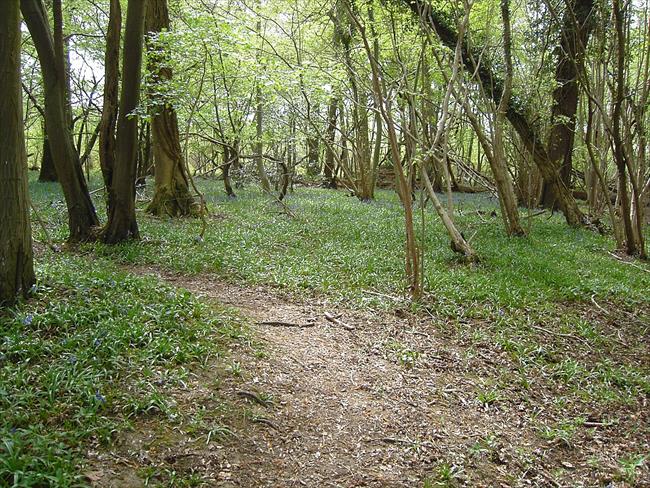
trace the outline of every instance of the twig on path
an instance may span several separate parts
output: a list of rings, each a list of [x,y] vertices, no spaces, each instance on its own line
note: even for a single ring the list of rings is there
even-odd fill
[[[266,425],[274,430],[279,431],[281,430],[269,419],[264,417],[253,417],[251,420],[252,422]]]
[[[278,327],[287,327],[306,328],[313,327],[317,324],[315,322],[301,323],[296,323],[280,321],[261,321],[256,323],[259,325],[262,325]]]
[[[390,437],[382,437],[384,438],[370,439],[373,441],[377,441],[392,444],[399,444],[412,445],[410,446],[416,445],[429,447],[433,447],[433,443],[429,441],[414,441],[407,439],[396,438]]]
[[[340,326],[349,331],[353,331],[357,328],[344,322],[336,317],[332,314],[328,312],[325,312],[324,317],[329,321],[335,324]]]
[[[258,404],[262,406],[267,407],[273,406],[273,402],[262,398],[258,395],[256,393],[244,390],[239,390],[235,393],[241,397]]]

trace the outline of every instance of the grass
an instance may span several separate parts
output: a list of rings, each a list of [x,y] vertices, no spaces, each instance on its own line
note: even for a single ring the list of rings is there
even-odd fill
[[[92,245],[95,253],[127,263],[155,264],[185,273],[214,272],[234,280],[275,285],[294,291],[308,290],[359,304],[377,304],[382,298],[368,294],[368,290],[390,294],[404,293],[403,248],[404,235],[402,213],[397,198],[392,192],[380,191],[376,201],[364,205],[343,193],[303,187],[289,197],[288,204],[298,218],[292,220],[255,188],[240,189],[236,200],[227,199],[218,182],[201,180],[201,185],[212,213],[203,243],[197,240],[201,225],[199,221],[158,219],[139,214],[141,231],[146,243],[128,243],[116,246]],[[520,239],[506,238],[498,218],[486,216],[497,203],[484,195],[467,195],[457,203],[456,218],[459,226],[471,239],[483,261],[476,269],[458,265],[442,227],[429,206],[424,215],[426,225],[424,242],[426,301],[454,312],[455,304],[491,304],[497,307],[521,307],[562,300],[618,299],[631,306],[649,303],[647,273],[613,259],[608,253],[613,244],[611,238],[585,230],[568,228],[560,217],[535,217],[529,237]],[[32,194],[57,240],[66,236],[64,215],[57,186],[32,183]],[[476,214],[478,209],[489,210],[485,217]]]
[[[560,215],[534,217],[528,238],[507,238],[497,217],[488,216],[498,205],[489,195],[456,195],[456,221],[481,256],[481,265],[470,268],[457,262],[440,223],[431,208],[417,211],[418,221],[425,220],[424,255],[425,296],[418,306],[456,326],[460,337],[477,330],[466,326],[468,322],[482,322],[488,338],[510,354],[513,361],[547,371],[560,380],[594,390],[598,384],[606,391],[611,385],[634,396],[649,389],[647,369],[617,365],[606,358],[568,358],[570,362],[560,364],[567,345],[576,343],[600,350],[610,347],[617,331],[601,322],[633,322],[640,325],[632,332],[644,335],[650,322],[650,289],[646,263],[623,263],[608,254],[614,245],[611,237],[567,227]],[[231,281],[270,285],[301,294],[307,293],[359,307],[386,307],[405,306],[385,296],[404,296],[405,288],[403,265],[403,217],[398,199],[392,191],[379,191],[376,201],[364,204],[344,193],[312,188],[300,188],[286,200],[296,218],[291,218],[254,187],[239,190],[237,199],[226,198],[220,181],[198,180],[211,212],[203,241],[196,239],[201,230],[201,222],[195,219],[159,219],[144,214],[142,202],[138,215],[143,241],[110,246],[96,243],[85,246],[87,251],[122,263],[156,265],[169,270],[191,273],[211,272]],[[60,240],[66,237],[65,213],[57,185],[32,182],[31,193],[53,236]],[[594,321],[585,316],[585,308],[594,309],[594,302],[610,313],[605,321]],[[95,193],[98,208],[104,208],[100,193]],[[36,230],[37,239],[44,240],[41,230]]]
[[[403,218],[398,199],[392,192],[380,191],[375,201],[365,204],[340,192],[301,187],[286,200],[296,218],[291,218],[255,188],[239,189],[237,200],[226,199],[219,181],[200,181],[211,211],[203,241],[196,238],[201,230],[201,221],[152,218],[143,212],[144,202],[140,202],[138,215],[143,241],[111,246],[93,243],[80,248],[108,270],[110,262],[150,265],[191,274],[209,272],[233,282],[274,286],[290,292],[362,308],[408,308],[417,315],[427,317],[477,365],[486,349],[495,358],[505,358],[494,371],[477,373],[486,381],[474,392],[477,408],[500,410],[513,402],[528,403],[541,392],[546,399],[537,422],[537,437],[544,443],[575,445],[585,441],[584,429],[577,429],[578,421],[594,411],[605,425],[626,425],[620,435],[644,436],[644,426],[625,424],[629,412],[638,412],[650,394],[650,376],[647,340],[650,321],[650,291],[647,262],[622,263],[609,254],[614,244],[611,237],[567,227],[560,215],[535,217],[527,238],[506,238],[498,218],[488,216],[497,203],[484,195],[458,195],[455,219],[481,256],[481,265],[470,267],[460,264],[449,247],[448,239],[431,209],[417,210],[418,222],[425,221],[425,230],[417,229],[424,244],[425,295],[420,303],[411,306],[406,300],[403,264]],[[57,186],[32,182],[31,191],[35,204],[56,242],[66,237],[65,212]],[[70,259],[87,277],[89,258],[67,257],[60,260],[60,272],[48,274],[48,263],[41,264],[41,274],[54,281],[55,295],[81,294],[73,285],[78,275],[66,270]],[[153,393],[119,401],[121,415],[141,415],[151,411],[173,417],[174,407]],[[409,369],[425,366],[427,352],[399,342],[386,344],[390,359]],[[630,479],[648,463],[638,455],[639,444],[632,441],[620,462],[621,478]],[[96,303],[91,310],[113,309],[120,300],[148,301],[147,293]],[[429,482],[437,486],[455,481],[444,465]],[[237,377],[245,366],[232,361],[224,370]],[[67,317],[59,296],[50,306],[63,307],[56,316]],[[193,361],[197,355],[186,351],[181,361]],[[172,350],[161,337],[156,348]],[[35,238],[45,241],[41,228],[35,227]],[[98,390],[85,386],[87,399]],[[98,208],[103,209],[100,192],[95,194]],[[62,286],[59,275],[69,277],[69,282]],[[101,424],[110,438],[110,423]],[[106,409],[100,401],[98,411]]]
[[[173,422],[176,412],[163,390],[185,379],[191,365],[205,364],[221,355],[225,338],[237,333],[238,321],[230,312],[203,305],[186,292],[172,289],[151,278],[142,278],[117,270],[114,264],[102,259],[47,253],[37,260],[39,282],[32,299],[0,315],[0,453],[0,486],[45,486],[72,487],[86,484],[79,465],[83,449],[90,441],[105,443],[138,416],[154,414]]]

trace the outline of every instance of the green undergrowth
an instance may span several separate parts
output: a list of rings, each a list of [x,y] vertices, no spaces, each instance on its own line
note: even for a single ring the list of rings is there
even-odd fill
[[[540,413],[536,432],[540,440],[568,446],[589,440],[574,427],[591,418],[603,425],[619,425],[629,440],[621,459],[639,459],[640,439],[646,437],[642,427],[626,420],[629,412],[640,410],[650,395],[648,336],[650,327],[650,284],[648,263],[632,260],[621,261],[613,255],[614,239],[586,230],[569,228],[560,215],[521,215],[529,233],[524,239],[505,237],[495,201],[487,195],[455,195],[455,220],[482,260],[476,267],[463,264],[454,256],[444,230],[430,206],[415,211],[419,235],[424,243],[425,293],[420,303],[413,305],[405,298],[403,213],[395,193],[380,190],[375,201],[363,204],[345,192],[301,187],[285,199],[290,212],[254,188],[239,189],[236,200],[225,197],[220,181],[199,180],[210,209],[204,236],[200,238],[201,220],[156,218],[145,214],[146,196],[137,203],[142,241],[110,246],[94,243],[81,246],[82,257],[68,258],[84,271],[94,259],[130,264],[152,265],[188,274],[208,272],[231,282],[268,285],[301,295],[312,295],[351,307],[408,309],[433,320],[433,325],[460,347],[467,360],[479,368],[482,384],[475,393],[475,403],[485,409],[498,409],[510,400],[518,399]],[[54,241],[60,245],[67,235],[65,211],[57,185],[31,183],[31,192],[40,216]],[[416,368],[426,360],[426,351],[393,340],[388,355],[405,368]],[[156,397],[120,402],[121,408],[140,413],[150,407],[165,411],[166,406]],[[44,273],[58,284],[67,275],[72,283],[77,274],[60,263],[61,273]],[[53,287],[61,297],[82,293],[70,284]],[[108,398],[101,388],[86,386],[81,390],[90,402],[97,391]],[[113,419],[87,423],[101,426],[109,437]],[[95,308],[113,310],[121,300],[113,298]],[[503,358],[498,367],[486,366],[485,356]],[[40,226],[34,223],[35,238],[42,242],[47,239]],[[137,305],[147,297],[131,293],[127,298]],[[104,213],[101,192],[94,194],[99,212]],[[11,434],[19,440],[24,427]],[[531,397],[545,398],[539,406]],[[24,312],[14,323],[20,326]],[[51,299],[58,308],[59,296]],[[169,290],[155,296],[168,297]],[[50,449],[56,442],[42,443]],[[232,366],[233,375],[241,368]]]
[[[295,219],[254,188],[239,189],[237,199],[228,199],[223,192],[221,182],[200,180],[211,212],[204,238],[200,240],[201,222],[195,219],[170,220],[148,217],[140,204],[139,220],[144,242],[132,242],[116,246],[90,245],[97,254],[127,263],[153,264],[184,273],[213,272],[233,281],[272,285],[299,292],[306,290],[358,305],[378,306],[386,300],[377,294],[404,295],[404,236],[402,210],[393,191],[379,191],[376,201],[364,204],[344,192],[312,188],[299,188],[286,199]],[[505,236],[498,216],[490,214],[498,204],[487,195],[458,195],[454,214],[458,225],[480,255],[481,263],[474,267],[461,265],[451,250],[448,239],[431,206],[416,212],[419,234],[424,236],[425,302],[454,311],[459,305],[490,304],[500,307],[521,308],[559,301],[588,301],[592,298],[618,301],[630,306],[650,303],[647,263],[622,263],[608,253],[613,249],[613,239],[587,230],[568,228],[560,215],[532,217],[529,237],[509,238]],[[66,238],[65,217],[57,186],[32,183],[32,192],[56,240]],[[524,226],[529,222],[523,210]]]
[[[38,283],[30,300],[2,313],[0,323],[0,486],[84,486],[85,482],[79,463],[86,445],[106,442],[141,415],[161,415],[172,422],[175,416],[174,405],[161,390],[182,382],[191,369],[218,360],[228,341],[241,334],[239,321],[232,312],[199,302],[188,292],[171,288],[153,278],[136,276],[119,270],[109,261],[63,253],[44,252],[37,259]]]

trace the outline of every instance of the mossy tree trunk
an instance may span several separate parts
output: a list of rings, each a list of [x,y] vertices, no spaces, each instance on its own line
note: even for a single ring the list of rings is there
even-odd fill
[[[20,294],[26,295],[35,282],[33,263],[31,230],[29,215],[29,202],[27,166],[24,137],[20,69],[21,35],[20,26],[20,9],[18,0],[5,0],[0,18],[0,91],[0,118],[2,125],[0,132],[0,220],[1,224],[0,229],[0,306],[12,304]]]
[[[150,96],[152,103],[151,131],[155,169],[155,186],[153,198],[147,209],[150,214],[176,217],[190,215],[197,212],[197,206],[190,192],[187,171],[180,142],[177,115],[170,100],[164,94],[159,96]],[[148,69],[151,74],[153,83],[163,85],[163,90],[152,90],[152,93],[164,91],[164,86],[173,78],[165,46],[156,45],[155,34],[169,30],[170,24],[167,0],[148,0],[146,12],[146,29],[149,35],[148,48],[150,52]]]

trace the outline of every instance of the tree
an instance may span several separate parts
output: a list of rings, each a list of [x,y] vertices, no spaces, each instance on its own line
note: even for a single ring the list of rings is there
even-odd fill
[[[0,130],[0,223],[0,305],[11,304],[19,294],[27,295],[35,281],[33,265],[32,244],[29,210],[28,182],[22,111],[22,98],[20,72],[20,59],[21,41],[19,0],[8,0],[3,3],[3,11],[0,17],[0,80],[0,119],[2,123]]]
[[[117,135],[115,165],[108,190],[113,206],[109,210],[108,221],[101,237],[105,243],[112,244],[126,240],[139,238],[139,231],[135,213],[135,182],[137,170],[137,117],[134,113],[139,103],[144,29],[145,0],[129,0],[128,5],[124,39],[123,78],[117,127]]]
[[[118,110],[120,33],[121,29],[121,6],[119,0],[110,0],[109,11],[109,20],[106,38],[104,87],[102,113],[100,122],[99,139],[99,157],[104,183],[107,189],[111,186],[115,164],[116,129]],[[108,192],[107,208],[109,215],[113,210],[114,203],[112,199],[112,194]]]
[[[153,198],[147,209],[151,213],[157,215],[186,216],[196,212],[196,204],[189,190],[189,181],[180,141],[177,115],[172,102],[164,94],[164,85],[172,80],[172,71],[167,54],[168,47],[159,38],[160,34],[169,31],[170,25],[167,0],[148,0],[146,12],[146,28],[148,35],[148,69],[151,79],[150,101],[151,105],[151,125],[155,170],[155,186]]]
[[[511,101],[508,106],[505,115],[521,139],[524,146],[530,153],[544,180],[545,184],[555,196],[555,201],[562,211],[568,224],[572,226],[586,225],[589,221],[579,208],[568,186],[561,177],[558,155],[566,155],[569,145],[572,150],[572,142],[550,138],[548,144],[544,144],[542,135],[529,118],[528,114],[535,111],[528,111],[522,102],[511,97]],[[488,62],[473,54],[484,50],[480,46],[472,48],[466,41],[462,46],[461,53],[464,68],[470,73],[476,73],[483,90],[498,105],[503,93],[504,83]],[[445,13],[437,10],[425,0],[405,0],[406,5],[421,19],[425,28],[434,30],[442,43],[451,49],[455,49],[459,37],[457,32],[449,24]],[[564,109],[562,104],[572,102],[571,93],[555,92],[552,113],[557,114],[550,132],[560,138],[571,137],[566,117],[570,116],[571,107]],[[556,77],[564,76],[565,72],[558,66]],[[576,29],[583,32],[581,23]],[[557,79],[561,86],[563,79]],[[590,0],[577,0],[583,3]]]
[[[255,160],[260,181],[261,186],[264,192],[269,193],[271,189],[270,183],[264,167],[264,157],[263,152],[264,148],[263,133],[264,103],[261,80],[258,78],[256,81],[256,106],[255,115],[256,133]],[[261,17],[258,12],[258,19],[256,25],[256,32],[260,40],[260,44],[263,44],[262,33],[262,24]],[[261,47],[258,52],[258,58],[261,54]]]
[[[49,144],[45,125],[43,125],[43,136],[42,153],[40,170],[39,175],[39,181],[44,182],[54,182],[58,181],[54,164]]]
[[[41,0],[21,0],[21,9],[38,54],[44,86],[45,122],[49,145],[56,170],[64,195],[68,211],[68,222],[71,241],[82,241],[94,238],[94,229],[99,223],[84,177],[78,155],[75,149],[66,108],[66,76],[61,71],[62,63],[58,59],[46,11]]]

